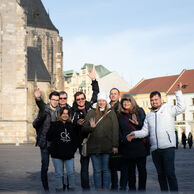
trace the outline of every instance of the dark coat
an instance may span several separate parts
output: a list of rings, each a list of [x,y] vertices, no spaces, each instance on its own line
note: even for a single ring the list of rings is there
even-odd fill
[[[186,145],[186,136],[184,132],[182,134],[182,144],[185,145]]]
[[[39,113],[37,117],[33,122],[32,124],[33,126],[36,130],[36,135],[37,133],[36,140],[36,146],[38,146],[43,149],[47,147],[47,141],[46,137],[47,133],[50,128],[51,121],[51,117],[50,113],[47,109],[43,112],[38,111],[40,112]]]
[[[71,111],[72,115],[72,119],[74,127],[75,127],[78,138],[79,146],[82,143],[84,138],[87,137],[88,133],[86,133],[82,132],[82,126],[77,123],[78,120],[80,119],[84,119],[87,113],[92,107],[92,106],[96,101],[97,103],[97,96],[99,92],[99,88],[98,83],[95,79],[93,82],[92,80],[92,90],[93,92],[92,97],[90,101],[86,101],[85,104],[85,109],[83,110],[78,109],[77,103],[75,101],[73,104]]]
[[[50,104],[46,104],[48,105],[44,105],[44,107],[40,108],[38,115],[35,120],[34,120],[32,124],[33,126],[36,130],[37,137],[36,138],[36,146],[38,146],[43,149],[47,147],[47,141],[46,136],[49,129],[50,129],[51,123],[52,122],[57,120],[57,110],[55,111],[50,108]],[[38,101],[36,100],[37,105],[39,106],[39,103],[43,103],[40,101]]]
[[[77,144],[75,130],[71,122],[67,122],[64,124],[63,122],[59,121],[55,122],[53,122],[49,131],[47,134],[47,138],[50,143],[51,141],[51,144],[49,148],[49,152],[51,153],[51,157],[54,158],[62,159],[63,160],[67,160],[73,158],[77,148]]]
[[[127,141],[126,136],[130,133],[134,131],[133,127],[134,128],[136,129],[134,130],[141,130],[145,117],[145,113],[143,109],[141,108],[139,108],[139,112],[140,113],[136,114],[137,120],[139,124],[137,125],[134,124],[130,122],[129,119],[129,118],[132,119],[132,115],[127,113],[123,112],[119,115],[119,123],[121,134],[123,141],[122,145],[120,147],[120,151],[126,159],[127,158],[136,158],[143,157],[147,155],[147,149],[144,142],[143,143],[142,139],[134,139],[130,142]],[[130,123],[130,125],[129,126],[129,121]],[[133,126],[132,128],[131,125]]]

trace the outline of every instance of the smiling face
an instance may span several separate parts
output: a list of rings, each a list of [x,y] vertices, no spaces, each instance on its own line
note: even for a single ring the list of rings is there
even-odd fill
[[[68,110],[66,109],[64,109],[63,113],[61,115],[61,119],[64,123],[65,122],[71,117],[69,117]]]
[[[83,94],[79,94],[81,95],[76,96],[76,102],[78,106],[78,108],[81,107],[79,108],[85,107],[85,102],[86,100]]]
[[[49,101],[50,101],[50,104],[52,108],[56,108],[59,102],[59,96],[57,96],[53,95]]]
[[[132,103],[131,105],[131,101],[127,100],[124,100],[122,103],[123,109],[128,110],[130,110]]]
[[[150,103],[153,109],[157,109],[162,105],[162,101],[159,95],[155,95],[151,98],[150,99]]]
[[[120,96],[118,95],[120,95],[118,91],[119,90],[113,89],[110,91],[110,95],[109,96],[111,100],[111,102],[117,102],[118,101]]]
[[[100,109],[101,108],[105,108],[107,105],[107,101],[103,99],[99,99],[97,103]]]
[[[65,94],[61,94],[59,97],[59,103],[60,107],[65,107],[67,103],[67,95]]]

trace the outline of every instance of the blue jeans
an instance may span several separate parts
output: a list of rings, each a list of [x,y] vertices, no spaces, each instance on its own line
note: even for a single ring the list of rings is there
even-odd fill
[[[68,178],[69,184],[69,188],[75,188],[75,179],[74,162],[74,158],[73,158],[69,160],[65,160],[54,158],[52,158],[53,164],[55,169],[56,183],[56,189],[62,189],[63,187],[64,168],[64,162],[65,164],[66,170]]]
[[[47,148],[43,148],[45,149],[40,148],[41,158],[41,178],[42,184],[44,188],[44,190],[49,190],[48,181],[48,175],[47,175],[49,164],[49,152]]]
[[[95,189],[110,189],[110,177],[109,160],[109,154],[91,154],[91,158],[93,167],[94,174],[93,174]]]
[[[178,191],[178,185],[175,173],[174,161],[175,159],[175,148],[171,147],[171,148],[162,149],[158,149],[152,152],[152,158],[156,168],[158,174],[158,178],[160,186],[161,191],[168,191],[168,184],[169,186],[170,191]]]

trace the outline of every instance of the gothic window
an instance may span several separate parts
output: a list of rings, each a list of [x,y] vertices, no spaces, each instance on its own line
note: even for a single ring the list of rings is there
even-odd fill
[[[194,107],[194,98],[192,98],[192,104]]]
[[[176,105],[176,99],[173,99],[173,105]]]
[[[48,63],[48,68],[50,73],[53,74],[53,40],[50,38],[49,37],[48,44],[48,61],[49,65]]]
[[[37,47],[41,55],[42,55],[42,41],[40,37],[38,37],[37,40]]]

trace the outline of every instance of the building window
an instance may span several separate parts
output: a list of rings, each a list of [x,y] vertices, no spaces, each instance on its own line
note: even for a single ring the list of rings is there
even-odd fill
[[[176,99],[173,99],[173,105],[176,105]]]
[[[185,121],[185,113],[182,114],[183,121]]]
[[[194,107],[194,98],[192,98],[192,104]]]
[[[194,113],[192,114],[193,116],[193,121],[194,119]]]
[[[177,121],[177,117],[175,115],[175,121]]]

